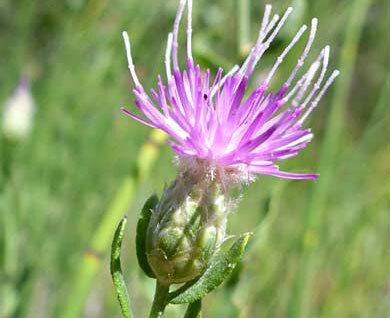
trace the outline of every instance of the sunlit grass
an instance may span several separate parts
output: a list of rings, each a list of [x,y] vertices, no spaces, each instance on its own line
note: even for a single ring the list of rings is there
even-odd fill
[[[32,135],[26,140],[9,148],[1,136],[0,219],[0,317],[58,317],[69,305],[86,317],[113,317],[119,314],[109,274],[109,246],[98,244],[99,265],[90,277],[80,275],[80,266],[110,208],[110,204],[126,178],[134,175],[140,149],[149,140],[147,129],[121,115],[118,109],[123,106],[133,107],[120,32],[127,29],[132,38],[139,73],[146,83],[152,83],[163,66],[162,53],[165,46],[165,38],[173,19],[177,1],[135,0],[95,1],[74,0],[50,2],[40,5],[28,0],[15,1],[7,0],[0,3],[0,101],[4,103],[23,72],[29,75],[38,109]],[[348,83],[332,89],[310,121],[317,138],[301,157],[283,166],[315,170],[319,161],[324,179],[331,178],[323,189],[322,182],[285,182],[264,176],[247,189],[238,209],[230,218],[229,232],[234,234],[258,229],[241,270],[239,282],[233,278],[225,287],[207,297],[204,317],[290,317],[291,308],[304,287],[297,283],[302,262],[302,240],[316,251],[309,264],[313,274],[310,291],[304,299],[308,317],[384,317],[389,310],[387,273],[390,260],[386,250],[390,237],[390,170],[390,134],[389,85],[385,67],[386,37],[385,1],[374,1],[368,11],[353,52],[340,52],[348,36],[358,31],[359,25],[346,27],[354,1],[294,1],[301,9],[299,23],[308,22],[314,15],[320,19],[319,36],[314,45],[318,48],[328,43],[332,46],[332,67],[347,68]],[[255,38],[264,3],[256,1],[202,1],[194,1],[194,50],[202,65],[214,68],[218,65],[230,66],[240,61],[246,42]],[[153,283],[143,276],[135,264],[134,229],[140,206],[152,192],[162,193],[163,185],[174,178],[172,151],[163,147],[148,178],[138,185],[131,204],[127,208],[129,230],[125,239],[123,266],[129,282],[134,311],[140,317],[145,316],[153,291]],[[321,200],[322,213],[316,214],[317,204],[309,205],[316,191],[326,192],[326,198]],[[306,225],[308,204],[315,219],[315,232],[307,232]],[[287,33],[265,58],[266,63],[287,43]],[[80,308],[75,308],[67,296],[81,285],[83,289],[77,298]],[[338,143],[331,167],[322,149],[333,148]],[[331,140],[327,137],[335,119],[342,127]],[[275,7],[286,8],[291,2],[275,1]],[[171,317],[179,317],[180,308],[167,311]],[[247,16],[247,3],[252,23],[239,19]],[[291,67],[287,62],[282,71],[288,72]],[[238,31],[245,32],[242,39]],[[331,111],[332,99],[335,110]]]

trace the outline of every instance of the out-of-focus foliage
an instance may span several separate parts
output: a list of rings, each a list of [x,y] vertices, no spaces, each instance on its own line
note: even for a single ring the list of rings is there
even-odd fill
[[[73,292],[72,279],[108,205],[125,178],[133,172],[139,149],[148,139],[148,129],[120,114],[120,105],[134,108],[120,33],[127,29],[132,40],[134,57],[139,75],[146,84],[153,85],[157,74],[163,70],[163,54],[166,36],[172,26],[177,0],[71,0],[61,1],[1,0],[0,5],[0,113],[22,74],[29,76],[36,107],[33,130],[28,138],[15,144],[1,137],[0,212],[0,317],[57,317],[66,304],[68,294]],[[335,165],[330,172],[333,178],[316,231],[307,231],[308,205],[317,182],[275,180],[270,177],[261,177],[249,187],[242,189],[244,194],[239,206],[230,217],[229,232],[233,234],[256,231],[244,262],[224,286],[207,297],[204,303],[204,317],[338,317],[385,317],[390,310],[390,288],[388,243],[390,239],[390,110],[387,104],[390,99],[388,59],[389,49],[389,3],[384,0],[370,1],[357,50],[357,59],[353,66],[345,112],[338,115],[343,123]],[[194,4],[194,56],[203,67],[214,69],[220,65],[227,68],[242,60],[246,47],[243,39],[255,39],[265,3],[261,1],[245,1],[251,8],[243,11],[239,0],[196,0]],[[340,50],[348,36],[345,31],[355,1],[320,0],[316,1],[294,0],[297,12],[257,69],[259,76],[272,62],[301,24],[316,15],[321,23],[315,45],[317,51],[327,43],[331,44],[332,67],[343,68],[339,63]],[[174,178],[175,171],[170,150],[164,145],[150,178],[138,186],[135,202],[128,209],[128,231],[124,240],[123,270],[126,275],[136,316],[145,317],[153,292],[153,282],[145,276],[137,266],[134,243],[135,227],[141,205],[152,192],[161,193],[163,186]],[[81,312],[83,317],[117,317],[119,312],[110,278],[108,250],[101,255],[89,255],[104,260]],[[334,87],[311,118],[310,124],[317,136],[308,149],[296,159],[284,164],[282,168],[315,171],[324,137],[331,124],[328,120]],[[280,79],[291,69],[300,50],[297,46],[281,68]],[[307,245],[313,252],[302,274],[302,262]],[[278,12],[285,9],[291,1],[271,1]],[[183,307],[170,307],[167,316],[180,317]],[[248,12],[252,22],[240,20],[242,12]],[[240,23],[248,24],[239,29]]]

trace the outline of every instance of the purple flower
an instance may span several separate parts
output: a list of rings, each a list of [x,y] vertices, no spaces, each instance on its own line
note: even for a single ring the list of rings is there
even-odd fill
[[[221,67],[217,72],[213,80],[211,80],[210,70],[203,71],[193,60],[191,46],[192,32],[191,23],[192,0],[181,0],[172,31],[168,36],[165,60],[166,67],[167,85],[159,75],[157,90],[151,90],[151,98],[146,92],[137,77],[131,55],[130,44],[127,33],[123,32],[126,48],[129,70],[135,84],[134,94],[136,106],[144,116],[139,116],[126,109],[122,109],[127,115],[146,125],[163,130],[171,137],[169,144],[178,156],[180,162],[184,162],[193,169],[205,168],[222,179],[226,175],[234,175],[241,180],[251,178],[255,174],[269,175],[289,179],[315,179],[319,174],[305,174],[280,171],[277,162],[296,156],[313,138],[312,130],[303,127],[305,120],[317,105],[329,86],[340,73],[336,70],[325,80],[329,57],[329,46],[325,46],[306,71],[298,76],[311,48],[317,30],[317,19],[313,18],[306,46],[287,80],[275,93],[269,90],[275,72],[291,49],[300,39],[308,27],[303,25],[289,44],[280,55],[262,83],[252,91],[247,93],[248,82],[252,75],[257,64],[280,30],[293,9],[289,7],[281,18],[276,14],[271,18],[271,5],[267,5],[257,40],[245,62],[240,66],[236,66],[224,76]],[[179,67],[178,54],[178,30],[186,2],[188,6],[187,47],[187,68],[182,72]],[[171,69],[171,60],[173,64],[173,73]]]

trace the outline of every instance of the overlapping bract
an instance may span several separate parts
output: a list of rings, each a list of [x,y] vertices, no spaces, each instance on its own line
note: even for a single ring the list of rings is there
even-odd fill
[[[194,62],[191,50],[192,29],[191,22],[192,0],[182,0],[175,20],[173,32],[169,34],[165,59],[167,78],[167,85],[158,77],[158,91],[152,90],[150,98],[137,78],[131,55],[130,44],[126,32],[124,35],[130,72],[135,84],[134,94],[136,106],[145,117],[141,117],[123,108],[126,114],[146,125],[163,130],[173,139],[168,143],[180,158],[193,158],[208,162],[211,168],[220,171],[242,171],[243,175],[262,174],[294,179],[315,179],[319,175],[293,173],[280,171],[276,162],[296,156],[313,138],[311,130],[302,128],[304,122],[338,74],[337,69],[324,81],[329,59],[329,46],[325,47],[303,75],[296,80],[297,75],[304,63],[312,45],[317,27],[317,20],[313,18],[310,34],[303,52],[291,74],[279,90],[273,93],[268,90],[274,75],[284,58],[305,32],[307,26],[303,25],[291,42],[278,58],[265,80],[250,93],[246,94],[249,81],[258,62],[280,30],[292,10],[290,7],[280,19],[277,14],[270,20],[271,6],[267,4],[258,38],[248,57],[241,67],[236,66],[223,77],[220,68],[212,81],[209,69],[203,72]],[[187,69],[180,71],[177,55],[179,25],[186,2],[188,6],[187,49]],[[171,59],[174,68],[172,73],[171,68]]]

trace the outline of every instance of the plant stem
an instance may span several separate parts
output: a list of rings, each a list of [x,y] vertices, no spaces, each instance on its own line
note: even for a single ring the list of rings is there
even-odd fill
[[[168,302],[169,286],[170,285],[165,285],[161,283],[158,281],[156,281],[156,288],[153,302],[149,318],[157,318],[162,317],[163,313]]]
[[[202,316],[201,310],[202,308],[202,304],[201,299],[189,304],[186,312],[184,318],[201,318]]]

